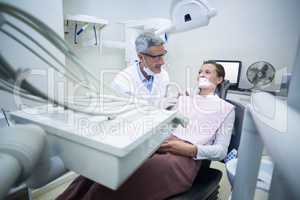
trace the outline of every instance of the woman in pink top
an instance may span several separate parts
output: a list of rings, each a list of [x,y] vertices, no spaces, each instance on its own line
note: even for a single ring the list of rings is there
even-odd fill
[[[201,68],[197,77],[198,85],[197,91],[194,95],[186,96],[179,96],[177,110],[190,119],[190,122],[186,128],[178,127],[170,137],[160,147],[157,152],[144,162],[142,166],[115,191],[101,185],[82,176],[75,179],[71,184],[56,200],[80,200],[78,199],[89,200],[103,199],[106,200],[118,199],[133,200],[160,200],[168,198],[174,195],[188,190],[191,186],[197,174],[201,164],[201,159],[222,160],[226,156],[227,150],[229,144],[234,121],[234,110],[232,105],[215,95],[216,88],[223,82],[225,76],[225,72],[222,66],[213,62],[206,62]]]

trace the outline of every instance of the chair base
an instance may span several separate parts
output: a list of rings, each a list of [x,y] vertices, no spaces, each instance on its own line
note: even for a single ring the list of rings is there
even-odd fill
[[[196,178],[191,188],[187,191],[183,193],[174,196],[168,199],[169,200],[216,200],[218,199],[219,187],[219,183],[221,179],[222,175],[222,172],[216,169],[210,168],[206,170],[204,171],[206,172],[199,172],[199,174]]]

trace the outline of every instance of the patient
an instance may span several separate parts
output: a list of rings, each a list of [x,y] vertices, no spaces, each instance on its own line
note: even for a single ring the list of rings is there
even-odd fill
[[[201,68],[197,77],[198,83],[197,92],[188,96],[179,96],[177,110],[190,119],[190,123],[186,128],[178,127],[174,132],[160,147],[156,153],[143,163],[136,172],[123,183],[118,190],[114,191],[84,177],[80,176],[74,180],[71,184],[57,199],[60,200],[80,200],[78,199],[91,200],[102,199],[107,200],[116,199],[135,200],[160,200],[168,198],[174,195],[188,190],[191,186],[197,174],[201,164],[201,159],[221,160],[226,156],[227,150],[230,140],[234,119],[234,110],[232,105],[225,101],[214,95],[216,88],[221,84],[224,79],[225,73],[222,65],[212,62],[206,62]],[[101,165],[98,169],[101,170]]]

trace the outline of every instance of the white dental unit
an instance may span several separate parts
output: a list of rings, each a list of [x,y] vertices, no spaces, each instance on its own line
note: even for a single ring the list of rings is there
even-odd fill
[[[47,133],[48,140],[54,145],[59,157],[63,160],[65,168],[76,172],[113,189],[117,189],[123,181],[127,179],[143,161],[153,153],[158,147],[161,142],[168,137],[172,130],[178,125],[172,121],[176,116],[176,112],[157,110],[150,108],[142,113],[137,109],[119,115],[115,118],[110,120],[102,116],[91,116],[56,107],[51,106],[44,106],[39,108],[27,109],[12,113],[12,118],[17,123],[27,123],[36,124],[43,128]]]
[[[289,90],[289,94],[287,100],[283,100],[271,94],[263,92],[253,93],[251,96],[251,105],[248,106],[243,125],[243,134],[241,140],[239,152],[239,161],[237,165],[236,177],[234,183],[232,197],[233,200],[243,199],[244,200],[253,199],[260,165],[262,156],[263,149],[266,149],[274,163],[274,167],[269,195],[268,199],[272,200],[291,199],[299,199],[300,195],[300,185],[298,171],[300,167],[299,150],[299,146],[300,136],[299,132],[300,114],[300,97],[299,93],[300,81],[300,47],[298,43],[298,50],[293,71],[293,78]]]
[[[74,102],[54,99],[38,89],[24,79],[22,84],[14,86],[15,82],[24,71],[16,71],[1,54],[1,76],[0,89],[33,100],[44,103],[44,105],[32,108],[26,108],[9,114],[11,118],[16,124],[32,124],[39,125],[42,129],[35,126],[20,125],[1,129],[0,140],[0,170],[5,172],[0,174],[0,199],[4,198],[11,188],[25,181],[33,187],[40,187],[61,175],[68,169],[76,172],[113,189],[117,189],[159,146],[162,141],[167,138],[173,129],[179,125],[183,126],[188,122],[174,111],[161,110],[150,105],[139,99],[129,99],[101,94],[93,88],[97,83],[92,74],[86,71],[78,58],[59,36],[39,20],[22,10],[1,2],[0,7],[0,28],[5,25],[16,30],[35,44],[52,58],[65,70],[58,69],[53,63],[44,61],[51,67],[69,79],[75,81],[87,81],[85,87],[95,93],[96,97],[77,99]],[[202,26],[207,25],[210,18],[216,14],[215,10],[209,7],[205,0],[177,0],[172,3],[172,23],[157,32],[174,32],[183,31]],[[16,18],[40,34],[77,65],[79,74],[84,76],[80,77],[73,70],[68,68],[31,36],[9,22],[5,16]],[[36,52],[14,36],[2,29],[2,33],[13,39],[38,57],[43,60],[43,55]]]

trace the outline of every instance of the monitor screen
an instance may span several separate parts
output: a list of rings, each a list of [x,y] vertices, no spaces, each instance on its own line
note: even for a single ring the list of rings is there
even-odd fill
[[[225,73],[225,79],[230,81],[231,84],[230,89],[236,89],[238,88],[239,78],[240,78],[241,64],[242,64],[241,61],[231,60],[212,60],[214,61],[219,64],[220,64],[224,67]]]

